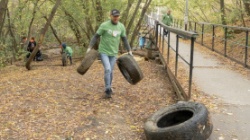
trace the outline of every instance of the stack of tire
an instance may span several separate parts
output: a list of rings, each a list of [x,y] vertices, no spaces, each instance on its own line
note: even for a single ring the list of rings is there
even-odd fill
[[[156,112],[149,118],[147,120],[145,123],[144,128],[144,132],[146,136],[147,140],[207,140],[211,134],[213,127],[207,108],[202,104],[201,103],[189,102],[181,101],[176,104],[163,108]]]

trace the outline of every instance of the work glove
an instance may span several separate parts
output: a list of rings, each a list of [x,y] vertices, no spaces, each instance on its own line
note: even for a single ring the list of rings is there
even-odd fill
[[[128,54],[132,56],[133,56],[132,51],[129,51]]]

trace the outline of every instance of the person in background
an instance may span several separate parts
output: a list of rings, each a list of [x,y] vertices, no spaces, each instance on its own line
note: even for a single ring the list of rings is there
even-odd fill
[[[68,58],[69,58],[71,66],[72,64],[72,57],[73,51],[71,47],[66,45],[66,43],[62,43],[61,47],[62,45],[62,51],[66,53]]]
[[[27,45],[27,37],[23,36],[21,39],[20,46],[23,51],[24,47],[25,46]],[[25,50],[26,50],[26,49],[25,48]]]
[[[164,14],[162,20],[163,23],[168,26],[172,26],[173,20],[173,18],[171,14],[171,10],[167,10],[167,14]],[[166,35],[168,35],[168,31],[166,29],[162,30],[164,31],[164,35],[168,36]]]
[[[140,32],[139,34],[139,45],[140,49],[143,49],[145,44],[145,36],[143,36]]]
[[[89,46],[87,50],[87,54],[95,44],[100,37],[100,43],[98,49],[98,50],[100,54],[101,61],[103,65],[104,69],[105,94],[106,98],[111,98],[111,95],[113,92],[111,88],[113,76],[113,71],[116,60],[116,57],[118,54],[120,39],[122,39],[125,47],[130,55],[132,56],[132,53],[131,48],[127,40],[125,27],[124,26],[120,21],[119,23],[120,13],[117,9],[113,9],[110,13],[110,20],[103,22],[99,27],[97,31],[91,40]]]
[[[37,45],[34,37],[31,37],[31,38],[28,44],[27,51],[31,52],[27,55],[27,57],[28,59],[30,55],[33,51],[36,46]],[[42,61],[43,60],[41,56],[42,55],[40,50],[39,48],[38,53],[37,51],[35,58],[34,56],[34,60],[38,61]]]

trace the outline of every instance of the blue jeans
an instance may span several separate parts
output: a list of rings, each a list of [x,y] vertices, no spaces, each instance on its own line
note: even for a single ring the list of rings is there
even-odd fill
[[[104,78],[105,86],[105,90],[110,89],[111,87],[113,76],[113,71],[116,60],[116,57],[114,56],[109,56],[105,54],[101,53],[100,55],[101,59],[104,69]]]

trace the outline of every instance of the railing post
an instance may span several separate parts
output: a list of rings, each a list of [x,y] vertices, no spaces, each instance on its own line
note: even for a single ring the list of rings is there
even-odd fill
[[[161,37],[162,35],[162,46],[161,44],[162,48],[162,54],[164,54],[164,27],[163,30]]]
[[[179,49],[179,35],[176,35],[176,55],[175,68],[175,76],[177,77],[178,61]]]
[[[196,30],[197,22],[195,22],[194,31],[197,32]]]
[[[227,57],[227,27],[225,27],[225,30],[224,35],[225,33],[224,38],[224,56]]]
[[[189,84],[188,97],[188,101],[191,97],[191,95],[192,81],[193,67],[193,62],[194,48],[194,44],[195,38],[193,37],[191,37],[191,45],[190,60],[190,65],[189,80]]]
[[[245,53],[245,65],[244,63],[245,67],[248,67],[247,60],[248,62],[248,41],[249,31],[246,31],[246,40]]]
[[[170,44],[170,32],[168,32],[168,46],[167,59],[167,64],[169,64],[170,50],[171,45]]]
[[[216,26],[212,25],[213,29],[212,38],[212,51],[214,51],[214,47],[215,35],[215,27]]]
[[[204,33],[204,24],[202,24],[202,36],[201,41],[201,45],[203,45],[203,41]]]
[[[159,38],[158,36],[159,41],[158,39],[159,45],[159,49],[161,49],[162,45],[161,46],[161,41],[162,37],[161,39],[162,29],[162,27],[159,23]]]
[[[158,45],[158,31],[159,27],[158,29],[159,24],[158,21],[155,21],[156,29],[155,35],[156,39],[156,47],[159,48]]]

